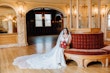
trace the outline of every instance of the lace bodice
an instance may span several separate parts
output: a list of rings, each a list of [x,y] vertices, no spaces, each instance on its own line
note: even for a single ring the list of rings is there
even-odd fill
[[[63,34],[60,39],[60,41],[65,41],[67,44],[69,40],[69,34],[66,39],[65,37],[64,39]]]

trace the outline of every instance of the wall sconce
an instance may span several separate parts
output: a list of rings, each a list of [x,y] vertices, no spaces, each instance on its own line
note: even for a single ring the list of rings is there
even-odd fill
[[[107,5],[106,5],[102,8],[101,9],[101,16],[102,14],[103,18],[106,13],[106,9]]]
[[[96,17],[96,16],[98,13],[98,6],[93,4],[92,7],[92,17]]]
[[[68,8],[67,11],[67,15],[70,15],[70,8]]]
[[[77,10],[76,9],[74,5],[72,9],[72,14],[76,17]],[[70,15],[70,8],[68,8],[67,11],[67,15]]]
[[[75,6],[73,6],[73,14],[76,18],[76,15],[77,11]]]
[[[101,10],[101,14],[104,18],[105,12],[105,8],[102,8]]]
[[[18,9],[19,14],[22,16],[24,15],[24,9],[22,5],[20,5]]]
[[[97,7],[93,7],[93,16],[96,16],[98,13],[98,8]]]
[[[22,18],[23,15],[24,17],[24,11],[25,13],[24,8],[24,2],[20,2],[16,3],[18,4],[18,12]]]

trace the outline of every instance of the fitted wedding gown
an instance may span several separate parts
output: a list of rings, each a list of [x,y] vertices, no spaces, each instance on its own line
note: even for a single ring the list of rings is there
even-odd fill
[[[63,36],[63,29],[59,36],[57,40],[56,46],[52,48],[52,50],[46,53],[42,54],[35,54],[29,55],[18,57],[15,59],[14,60],[13,65],[17,65],[19,68],[23,69],[27,68],[32,69],[58,69],[64,67],[66,67],[66,65],[64,57],[64,52],[63,54],[64,50],[64,49],[60,47],[60,41],[63,40],[65,40],[67,42],[69,37],[65,39],[63,39],[62,34]],[[69,35],[70,37],[70,34]]]

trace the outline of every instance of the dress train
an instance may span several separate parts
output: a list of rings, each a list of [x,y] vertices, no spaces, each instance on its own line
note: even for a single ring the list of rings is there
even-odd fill
[[[61,36],[63,33],[63,31],[62,31],[59,36],[57,40],[56,46],[53,48],[52,49],[52,50],[46,53],[42,54],[35,54],[29,55],[18,57],[14,59],[13,65],[15,65],[22,69],[27,69],[25,68],[34,69],[57,69],[61,68],[66,67],[66,65],[64,55],[64,49],[60,47],[60,40]]]

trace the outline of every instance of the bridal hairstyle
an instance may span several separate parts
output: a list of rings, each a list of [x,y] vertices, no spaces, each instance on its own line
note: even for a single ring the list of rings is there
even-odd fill
[[[67,33],[68,35],[69,33],[69,32],[68,28],[65,28],[62,30],[66,29]],[[63,33],[64,35],[64,32]]]

